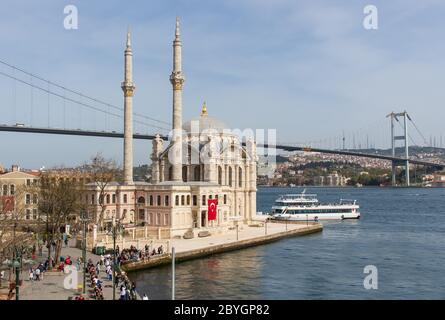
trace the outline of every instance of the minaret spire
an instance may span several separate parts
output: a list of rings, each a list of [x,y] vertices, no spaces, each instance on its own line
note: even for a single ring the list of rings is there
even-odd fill
[[[128,29],[127,36],[125,54],[124,52],[125,60],[124,80],[121,84],[121,87],[124,93],[124,184],[133,184],[133,129],[132,112],[133,96],[135,88],[133,81],[133,55],[131,47],[131,34],[130,29]]]
[[[175,34],[175,38],[179,40],[180,36],[180,32],[179,17],[176,17],[176,25]]]
[[[176,181],[182,181],[182,107],[182,90],[185,79],[182,73],[182,44],[180,39],[179,18],[176,18],[175,37],[173,44],[173,68],[170,79],[173,89],[173,127],[172,142],[174,146],[173,151],[169,159],[173,167],[171,180]]]
[[[127,37],[126,45],[127,49],[131,49],[131,31],[130,26],[128,26]]]

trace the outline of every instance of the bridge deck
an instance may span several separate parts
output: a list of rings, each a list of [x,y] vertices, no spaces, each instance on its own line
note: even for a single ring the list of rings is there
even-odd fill
[[[280,145],[258,144],[257,146],[261,148],[270,148],[288,151],[297,151],[316,152],[329,154],[344,155],[369,158],[379,159],[403,163],[408,160],[410,163],[427,166],[441,168],[445,168],[445,164],[441,163],[434,163],[425,161],[395,157],[385,155],[365,153],[353,151],[323,149],[307,147],[301,147],[285,145]],[[68,135],[102,137],[119,138],[123,138],[123,133],[112,131],[113,132],[101,131],[73,130],[68,129],[46,128],[41,128],[21,126],[16,126],[0,125],[0,131],[9,132],[35,133],[46,134]],[[132,135],[134,139],[151,140],[155,138],[155,135],[137,133]],[[167,136],[161,136],[162,139],[167,140]]]

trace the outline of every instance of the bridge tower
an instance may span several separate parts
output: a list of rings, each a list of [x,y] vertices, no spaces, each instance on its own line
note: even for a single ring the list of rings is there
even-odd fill
[[[409,149],[408,140],[408,119],[410,119],[408,114],[405,110],[404,112],[396,113],[392,112],[386,116],[391,118],[391,142],[392,156],[395,157],[395,149],[397,140],[401,140],[404,142],[405,154],[405,159],[404,163],[405,167],[406,182],[406,186],[410,186],[409,167],[409,152],[408,147]],[[394,127],[395,121],[399,122],[399,117],[403,117],[403,122],[402,126],[404,133],[401,135],[396,136]],[[397,161],[392,160],[392,185],[395,186],[396,184],[396,173]]]

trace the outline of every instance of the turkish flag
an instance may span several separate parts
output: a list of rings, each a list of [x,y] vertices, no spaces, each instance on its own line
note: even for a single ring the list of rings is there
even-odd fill
[[[2,209],[4,213],[7,212],[13,211],[14,209],[14,196],[3,196],[1,197],[2,203]]]
[[[208,199],[208,221],[215,220],[216,220],[217,210],[217,199]]]

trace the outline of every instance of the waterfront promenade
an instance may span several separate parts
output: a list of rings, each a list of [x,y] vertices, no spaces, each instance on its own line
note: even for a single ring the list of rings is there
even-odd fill
[[[64,280],[68,276],[60,271],[52,271],[43,273],[43,279],[39,281],[31,281],[28,277],[28,269],[24,268],[21,273],[20,278],[23,280],[20,288],[19,297],[20,300],[66,300],[73,299],[81,293],[82,293],[83,277],[82,268],[77,273],[78,285],[78,289],[64,289]],[[105,300],[112,300],[112,282],[106,279],[105,267],[102,267],[99,277],[103,282],[103,294]],[[68,247],[63,247],[61,255],[65,257],[70,256],[73,261],[82,256],[82,250],[73,247],[75,243],[74,241],[70,241]],[[89,287],[90,278],[87,274],[86,285],[86,293],[84,296],[86,300],[92,299],[89,293],[90,288]],[[87,251],[87,260],[90,259],[95,263],[99,262],[100,257]],[[40,262],[45,260],[47,256],[47,251],[45,248],[42,257],[37,256],[37,261]],[[7,289],[3,289],[1,294],[7,294]],[[117,290],[116,295],[117,299],[119,298],[119,294]],[[13,278],[15,279],[15,274]]]
[[[236,250],[252,246],[261,245],[287,237],[303,235],[322,231],[322,225],[318,223],[269,223],[265,226],[263,221],[258,221],[250,226],[244,225],[238,229],[229,230],[225,233],[213,235],[206,237],[197,237],[190,239],[170,239],[166,254],[124,264],[122,270],[131,271],[155,267],[164,264],[171,263],[171,247],[175,248],[177,262],[208,256],[208,255]],[[22,284],[20,288],[20,300],[66,300],[73,299],[82,292],[83,278],[83,272],[79,270],[77,276],[78,284],[77,289],[66,289],[63,284],[68,275],[58,271],[44,272],[42,281],[28,281],[28,270],[24,269],[21,274]],[[70,256],[73,261],[82,256],[82,250],[74,247],[75,243],[74,238],[67,246],[62,248],[62,257]],[[112,283],[107,278],[103,268],[98,276],[103,282],[103,294],[105,300],[112,300]],[[95,264],[99,261],[100,257],[87,251],[87,260],[91,259]],[[89,274],[87,277],[85,299],[94,299],[89,291]],[[147,244],[152,246],[166,243],[150,240],[145,243],[138,243],[141,247]],[[42,257],[37,257],[38,262],[44,261],[48,253],[45,248]],[[8,293],[4,288],[2,294]],[[120,293],[116,292],[117,299]]]

